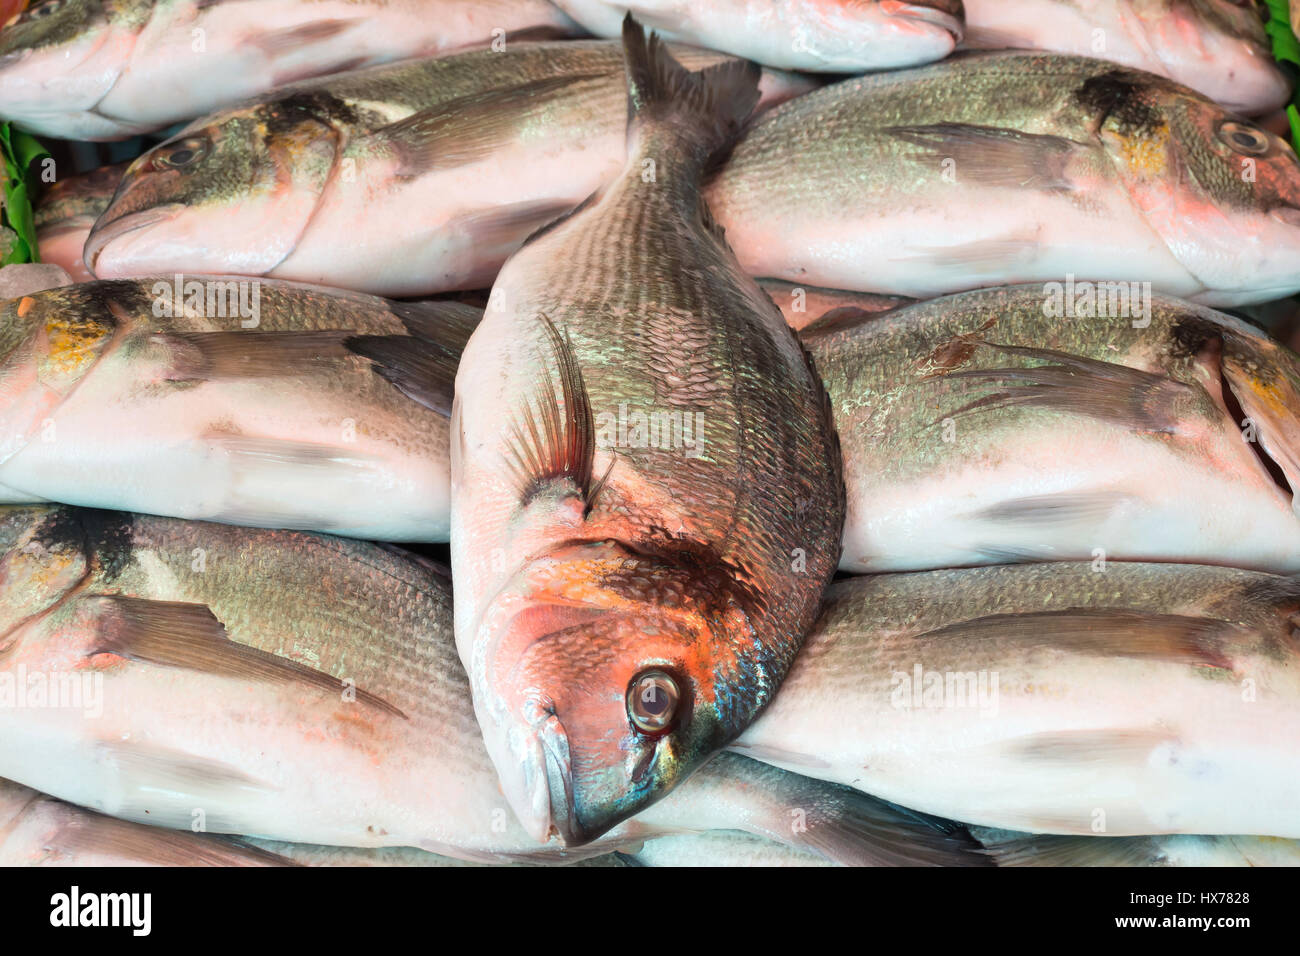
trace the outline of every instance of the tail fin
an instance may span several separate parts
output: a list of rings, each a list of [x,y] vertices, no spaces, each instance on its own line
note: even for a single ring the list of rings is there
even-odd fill
[[[695,73],[686,69],[671,56],[657,35],[646,36],[642,27],[629,13],[623,24],[623,41],[628,82],[629,133],[648,122],[672,122],[701,147],[705,163],[716,163],[730,150],[759,99],[758,83],[760,70],[757,64],[744,60],[732,60]]]

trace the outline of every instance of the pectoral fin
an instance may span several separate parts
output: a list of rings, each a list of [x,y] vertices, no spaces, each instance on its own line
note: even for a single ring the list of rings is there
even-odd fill
[[[342,694],[344,682],[300,663],[230,640],[225,627],[206,604],[156,601],[119,595],[106,595],[88,599],[97,602],[103,624],[99,630],[100,641],[89,655],[106,653],[132,660],[170,667],[184,668],[223,677],[284,685],[294,683],[314,687],[329,693]],[[356,700],[400,717],[406,716],[397,708],[371,693],[356,689]]]
[[[1026,133],[1015,129],[956,123],[940,123],[928,125],[890,127],[884,131],[903,141],[922,148],[907,158],[939,167],[942,162],[951,161],[951,171],[958,183],[966,182],[986,186],[1060,191],[1074,188],[1068,174],[1070,160],[1086,148],[1073,141],[1057,136]]]
[[[463,349],[482,316],[482,310],[459,302],[439,301],[416,303],[392,303],[392,310],[407,328],[409,335],[370,335],[350,336],[342,342],[346,350],[371,360],[375,372],[412,400],[443,415],[450,415],[456,372]]]

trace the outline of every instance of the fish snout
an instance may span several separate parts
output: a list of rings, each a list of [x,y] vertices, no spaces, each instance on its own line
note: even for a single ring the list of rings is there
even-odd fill
[[[883,0],[882,9],[886,14],[904,21],[912,21],[932,27],[939,27],[952,35],[954,43],[960,43],[964,36],[964,11],[962,0]]]
[[[178,204],[170,204],[165,206],[126,213],[106,222],[102,219],[91,229],[84,246],[82,259],[85,266],[90,272],[100,277],[120,277],[134,274],[128,255],[123,257],[121,262],[112,253],[104,264],[105,273],[101,275],[100,258],[116,242],[129,234],[166,220],[177,214],[184,207]]]
[[[503,790],[521,824],[538,843],[547,843],[554,833],[565,846],[577,846],[590,841],[587,831],[577,820],[573,799],[572,763],[567,734],[551,702],[542,695],[531,695],[524,701],[520,721],[510,729],[508,752],[497,768]]]
[[[1300,208],[1289,206],[1281,206],[1271,210],[1271,216],[1285,225],[1294,228],[1300,228]]]

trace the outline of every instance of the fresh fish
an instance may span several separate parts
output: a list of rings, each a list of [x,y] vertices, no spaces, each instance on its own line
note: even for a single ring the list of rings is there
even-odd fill
[[[387,295],[407,296],[489,286],[501,265],[529,234],[573,207],[621,170],[626,154],[623,61],[617,44],[606,40],[509,46],[504,52],[483,51],[368,70],[285,88],[267,99],[201,119],[134,161],[85,246],[85,262],[101,279],[182,272],[266,275]],[[767,74],[768,97],[778,100],[808,87],[804,79]],[[721,54],[687,48],[678,52],[692,67],[727,61]]]
[[[1300,866],[1300,841],[1263,836],[1214,836],[1175,834],[1129,837],[1034,835],[1020,832],[976,827],[972,831],[1000,866],[1177,867],[1227,867]]]
[[[579,32],[577,26],[546,0],[38,0],[0,30],[0,116],[41,135],[83,140],[113,140],[159,129],[300,80],[397,60],[492,44],[500,50],[512,37],[565,36]]]
[[[922,858],[937,862],[985,862],[967,834],[941,833],[870,797],[731,755],[719,755],[669,798],[580,851],[535,842],[511,814],[478,731],[468,684],[454,645],[450,587],[444,568],[390,548],[338,538],[61,507],[0,510],[0,572],[6,585],[0,607],[6,638],[0,670],[0,775],[65,800],[130,821],[326,846],[408,846],[472,861],[563,861],[636,846],[657,835],[714,828],[737,829],[816,850],[839,863],[883,863]]]
[[[257,279],[163,277],[80,284],[0,302],[0,395],[0,500],[48,500],[266,527],[307,528],[391,540],[447,540],[449,515],[448,419],[456,361],[480,310],[452,302],[398,303],[358,294]]]
[[[823,617],[772,703],[735,745],[735,750],[808,775],[843,783],[920,811],[983,826],[1094,837],[1167,833],[1300,836],[1300,756],[1292,744],[1300,730],[1300,662],[1293,630],[1300,615],[1300,579],[1207,566],[1064,562],[850,578],[831,587]]]
[[[555,830],[567,845],[581,845],[665,794],[741,730],[775,691],[815,614],[839,553],[843,497],[839,455],[821,386],[776,307],[739,268],[701,203],[697,184],[705,165],[725,150],[757,98],[753,64],[730,63],[692,75],[629,19],[626,34],[630,105],[629,153],[623,173],[571,216],[536,236],[506,264],[458,371],[453,426],[452,556],[457,594],[457,640],[472,681],[478,720],[509,801],[535,838]]]
[[[128,164],[124,162],[92,170],[83,174],[59,180],[48,189],[34,210],[34,220],[41,261],[58,265],[65,269],[76,283],[95,279],[83,262],[83,247],[94,223],[107,207]]]
[[[985,290],[938,299],[872,318],[815,324],[802,334],[829,392],[843,451],[849,503],[841,568],[858,572],[916,570],[1017,561],[1114,559],[1190,561],[1276,571],[1300,571],[1300,526],[1293,493],[1300,485],[1300,358],[1253,327],[1224,314],[1161,296],[1144,297],[1124,284],[1078,284]]]
[[[877,314],[912,303],[912,299],[798,285],[778,280],[761,279],[757,282],[778,307],[791,328],[800,330],[817,321],[843,320]]]
[[[1202,93],[1233,112],[1256,116],[1286,105],[1292,85],[1274,59],[1270,40],[1263,27],[1269,14],[1264,3],[1253,0],[964,0],[967,24],[965,47],[980,49],[1018,48],[1094,57],[1164,76]]]
[[[0,866],[134,867],[139,866],[277,866],[294,865],[289,859],[233,839],[128,822],[83,809],[7,781],[0,781]]]
[[[646,866],[690,867],[814,867],[835,865],[823,857],[803,850],[736,831],[710,831],[706,833],[671,835],[647,841],[641,850],[627,856],[636,864]]]
[[[712,0],[706,3],[690,0],[556,0],[558,6],[598,36],[618,37],[624,15],[629,13],[664,37],[719,50],[775,67],[797,70],[852,73],[928,63],[949,55],[963,35],[962,0],[775,0]]]
[[[1168,80],[1096,60],[1016,52],[969,54],[929,67],[844,81],[785,103],[754,124],[706,195],[743,267],[752,274],[821,286],[923,298],[978,287],[1066,278],[1139,280],[1169,294],[1219,306],[1264,301],[1300,291],[1300,162],[1287,142]]]

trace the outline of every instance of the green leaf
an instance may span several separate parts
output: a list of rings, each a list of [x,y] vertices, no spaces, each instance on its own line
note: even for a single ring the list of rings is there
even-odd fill
[[[1271,38],[1275,58],[1280,61],[1289,61],[1300,65],[1300,44],[1293,32],[1291,26],[1288,0],[1266,0],[1271,15],[1265,29]]]
[[[35,138],[25,133],[11,129],[8,123],[0,123],[0,157],[3,161],[3,178],[0,189],[3,199],[3,207],[0,211],[0,222],[17,234],[18,240],[3,260],[3,264],[38,261],[38,247],[28,186],[29,176],[33,171],[33,163],[49,154]]]

